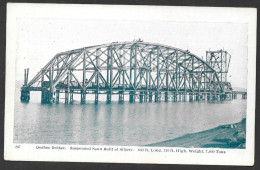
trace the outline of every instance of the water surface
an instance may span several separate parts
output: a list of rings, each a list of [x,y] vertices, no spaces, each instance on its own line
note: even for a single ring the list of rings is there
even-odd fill
[[[141,103],[137,102],[132,104],[127,101],[123,104],[118,104],[117,100],[109,104],[101,101],[97,106],[92,101],[88,101],[85,105],[81,105],[79,101],[74,101],[74,104],[65,105],[62,100],[60,104],[50,104],[46,105],[40,104],[40,92],[31,92],[31,99],[30,103],[21,103],[19,99],[20,93],[19,86],[17,86],[15,102],[14,143],[42,144],[71,144],[94,145],[125,145],[134,146],[145,145],[171,139],[190,133],[198,132],[216,127],[225,124],[239,122],[242,118],[246,117],[246,100],[238,99],[230,101],[200,102],[179,102]]]

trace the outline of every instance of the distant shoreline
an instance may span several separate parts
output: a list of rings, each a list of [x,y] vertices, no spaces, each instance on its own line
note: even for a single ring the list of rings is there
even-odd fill
[[[246,118],[245,118],[240,121],[240,122],[232,124],[222,125],[212,129],[195,133],[189,134],[176,138],[160,142],[147,145],[145,146],[164,147],[175,147],[196,148],[234,148],[245,149],[246,137]]]

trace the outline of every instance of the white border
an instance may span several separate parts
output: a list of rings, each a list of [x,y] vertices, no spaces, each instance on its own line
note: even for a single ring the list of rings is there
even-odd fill
[[[43,161],[58,161],[81,162],[109,162],[132,163],[148,163],[171,164],[200,164],[223,165],[245,165],[249,166],[254,164],[255,107],[255,94],[256,72],[256,15],[257,11],[253,8],[226,8],[204,7],[184,7],[140,6],[106,5],[89,5],[47,4],[7,3],[7,37],[6,60],[6,85],[5,108],[5,123],[4,156],[5,160]],[[183,154],[179,153],[159,152],[136,152],[86,151],[69,151],[69,145],[59,145],[66,147],[67,151],[51,150],[53,151],[34,149],[38,146],[44,146],[42,145],[31,145],[23,144],[20,149],[15,149],[16,144],[13,144],[14,104],[15,75],[16,39],[16,17],[43,18],[97,19],[138,20],[152,20],[165,21],[188,22],[227,22],[248,23],[248,85],[247,114],[247,133],[246,149],[219,149],[226,152],[225,154],[202,154],[198,153],[194,154],[188,153]],[[136,150],[141,147],[126,147],[124,148],[132,148]],[[59,146],[57,145],[44,145],[45,146]],[[111,146],[115,149],[121,147]],[[211,149],[198,149],[206,151]],[[90,146],[93,147],[105,147],[103,146]],[[152,149],[148,147],[142,147],[143,148]],[[66,11],[74,11],[69,13]]]

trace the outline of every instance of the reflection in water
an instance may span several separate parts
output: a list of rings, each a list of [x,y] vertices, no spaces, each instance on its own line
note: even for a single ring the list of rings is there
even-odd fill
[[[183,135],[213,128],[223,124],[238,122],[246,116],[246,100],[238,99],[230,101],[202,102],[183,102],[139,103],[137,102],[133,104],[126,102],[122,105],[115,101],[111,105],[101,101],[98,105],[93,104],[93,101],[83,105],[76,101],[72,104],[66,105],[62,103],[49,105],[43,105],[33,99],[29,104],[20,103],[18,96],[15,102],[15,110],[14,143],[21,143],[69,144],[100,145],[144,145],[158,142],[178,137]],[[17,94],[19,97],[19,89]]]

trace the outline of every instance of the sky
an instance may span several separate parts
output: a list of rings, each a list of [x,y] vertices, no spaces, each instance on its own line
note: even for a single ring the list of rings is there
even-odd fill
[[[23,80],[23,73],[24,68],[30,68],[29,81],[39,72],[41,68],[59,52],[66,51],[78,48],[107,43],[129,41],[140,38],[145,42],[158,43],[186,50],[202,58],[202,55],[205,59],[206,50],[216,50],[225,49],[231,56],[231,61],[228,76],[228,81],[230,81],[233,87],[237,87],[246,89],[247,85],[247,46],[248,42],[247,35],[247,23],[215,22],[181,22],[167,21],[149,20],[145,21],[135,20],[97,19],[79,19],[57,18],[23,18],[17,18],[16,27],[16,80]]]

